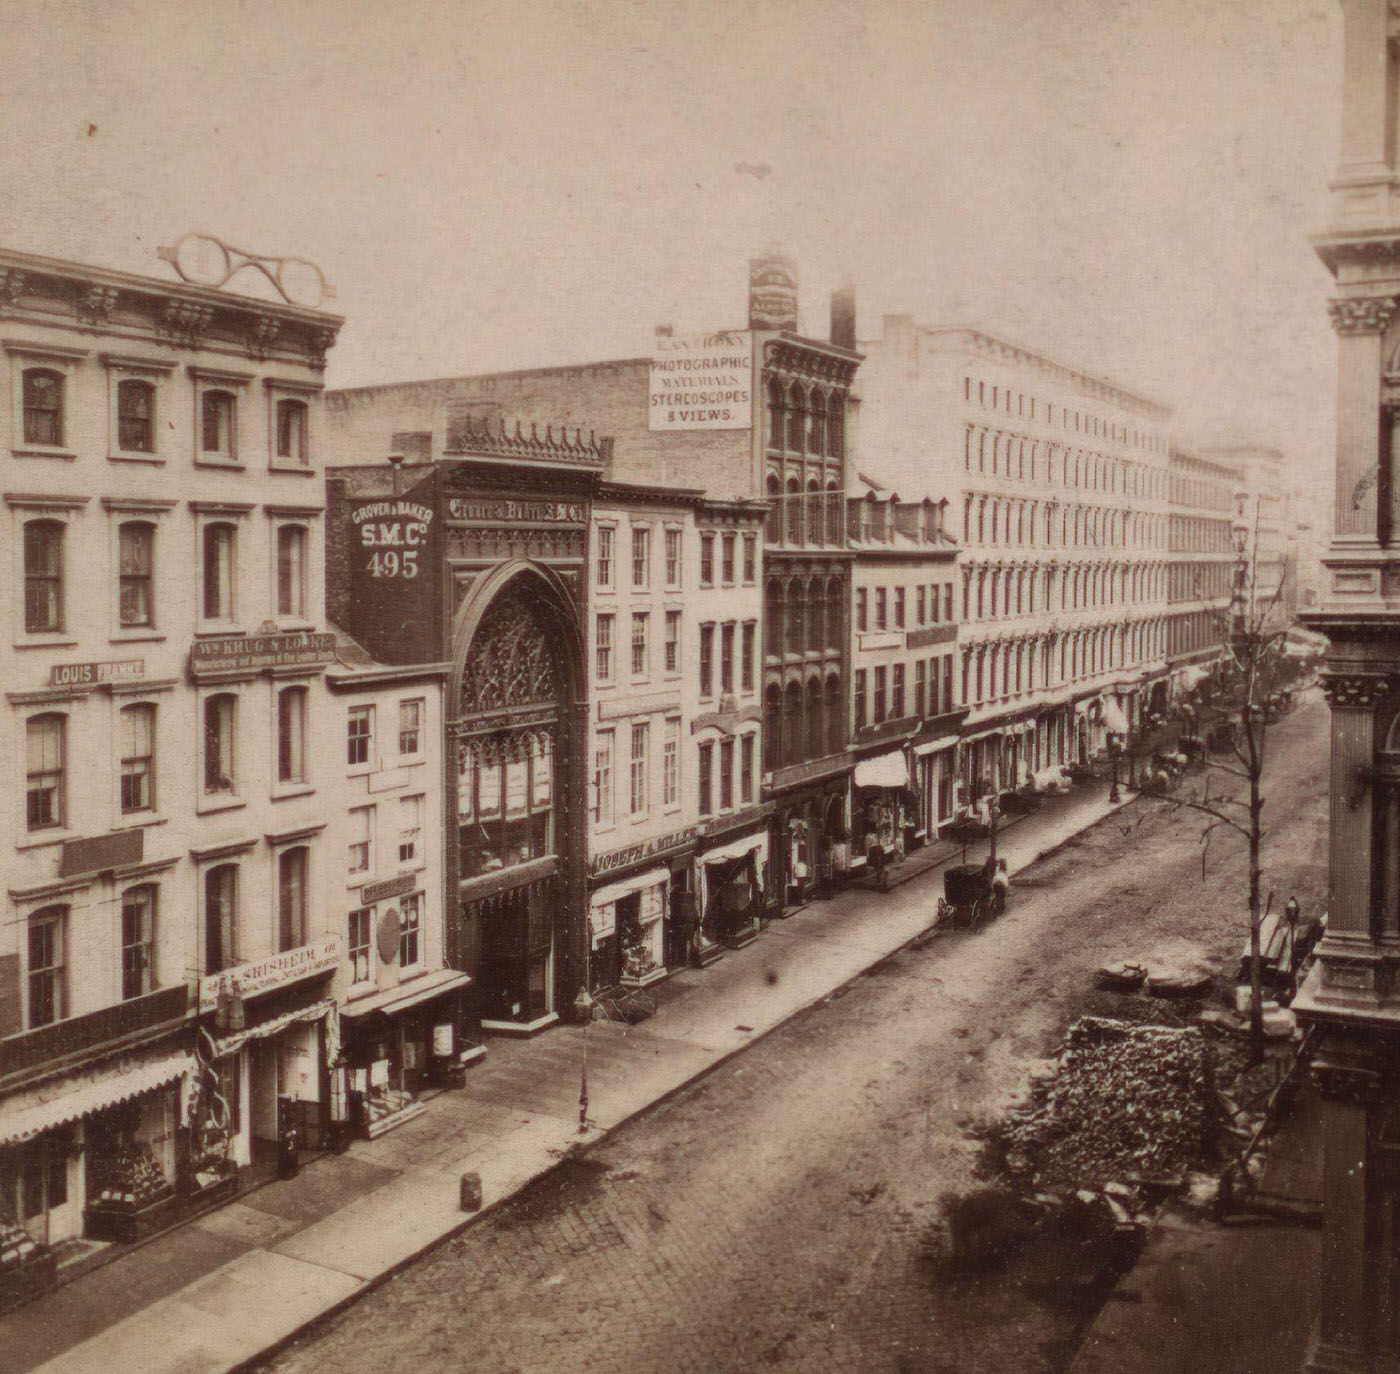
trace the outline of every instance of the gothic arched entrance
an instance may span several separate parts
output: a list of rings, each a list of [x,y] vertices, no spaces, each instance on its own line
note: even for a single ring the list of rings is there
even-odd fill
[[[556,1013],[556,989],[570,987],[581,922],[582,808],[569,804],[577,794],[580,763],[578,621],[571,597],[555,575],[536,565],[520,561],[498,568],[473,587],[455,620],[452,731],[455,753],[456,856],[462,963],[474,975],[477,1011],[487,1028],[531,1028]]]

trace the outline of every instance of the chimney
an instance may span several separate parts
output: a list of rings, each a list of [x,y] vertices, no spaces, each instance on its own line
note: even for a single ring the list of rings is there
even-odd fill
[[[856,305],[855,288],[847,283],[831,295],[831,317],[830,340],[832,344],[850,351],[856,351]]]
[[[750,259],[749,326],[751,330],[783,330],[796,332],[798,325],[796,266],[779,245],[770,245],[760,257]]]

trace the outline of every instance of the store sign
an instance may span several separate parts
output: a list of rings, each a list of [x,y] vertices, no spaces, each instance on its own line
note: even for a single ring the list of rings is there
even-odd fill
[[[50,685],[56,687],[82,687],[114,683],[120,683],[143,679],[145,675],[145,662],[141,659],[115,661],[105,661],[71,664],[55,664],[51,666]]]
[[[675,336],[658,334],[650,367],[648,409],[649,430],[657,431],[718,430],[750,429],[752,423],[753,339],[748,331],[729,331],[717,333]]]
[[[430,507],[413,501],[397,500],[368,502],[352,510],[351,520],[359,532],[359,545],[366,555],[365,568],[371,578],[412,580],[421,573],[420,553],[428,544],[434,512]]]
[[[911,650],[953,640],[957,634],[957,625],[951,621],[921,629],[910,630],[907,635],[906,647]]]
[[[580,502],[561,501],[451,498],[448,504],[449,518],[469,522],[550,523],[582,524],[585,520],[585,505]]]
[[[416,878],[414,874],[410,873],[363,886],[360,893],[360,900],[363,905],[371,905],[383,900],[408,894],[414,890]]]
[[[341,958],[341,942],[339,936],[333,936],[262,960],[241,964],[200,979],[200,1013],[213,1011],[221,994],[236,995],[248,999],[290,984],[331,971],[339,965]]]
[[[698,834],[696,827],[689,827],[683,830],[651,838],[626,847],[595,856],[590,866],[593,873],[603,873],[625,868],[673,849],[693,844]]]
[[[391,906],[380,916],[376,929],[376,947],[381,963],[388,965],[396,962],[400,948],[401,917],[398,908]]]
[[[190,670],[196,676],[229,671],[284,667],[313,666],[331,662],[335,653],[335,635],[330,633],[295,632],[230,637],[197,641],[190,650]]]
[[[59,878],[66,878],[80,874],[105,871],[142,862],[144,845],[144,830],[140,828],[65,841],[60,851]]]

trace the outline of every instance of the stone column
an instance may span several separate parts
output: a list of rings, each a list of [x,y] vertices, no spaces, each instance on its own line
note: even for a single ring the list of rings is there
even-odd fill
[[[1373,875],[1370,857],[1374,835],[1373,823],[1374,711],[1389,689],[1389,680],[1381,675],[1354,673],[1329,673],[1322,682],[1331,712],[1330,844],[1329,851],[1329,921],[1327,942],[1369,941],[1372,933]]]
[[[1377,537],[1377,500],[1379,477],[1380,384],[1383,334],[1396,308],[1393,297],[1343,297],[1328,302],[1333,325],[1339,336],[1337,457],[1335,470],[1334,537],[1345,544],[1375,544]]]

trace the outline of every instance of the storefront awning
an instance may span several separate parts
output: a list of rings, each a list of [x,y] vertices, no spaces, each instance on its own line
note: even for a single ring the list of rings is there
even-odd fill
[[[1102,723],[1107,730],[1114,733],[1127,734],[1129,730],[1129,723],[1121,708],[1110,698],[1104,697],[1102,707]]]
[[[633,893],[669,881],[671,871],[666,867],[657,867],[631,879],[598,889],[588,895],[591,906],[605,906]]]
[[[959,741],[959,737],[955,735],[945,735],[932,740],[919,743],[915,745],[913,751],[915,755],[920,757],[954,747]]]
[[[331,999],[322,999],[314,1004],[277,1015],[246,1029],[214,1040],[214,1055],[220,1058],[233,1053],[250,1041],[271,1037],[292,1025],[321,1019],[334,1010],[336,1003]]]
[[[904,788],[908,786],[908,771],[906,759],[902,751],[892,751],[883,755],[858,761],[855,766],[853,781],[856,787]]]
[[[7,1098],[0,1119],[0,1144],[19,1142],[181,1079],[194,1065],[194,1056],[187,1051],[146,1059],[124,1057],[57,1079]]]
[[[343,1006],[340,1011],[343,1018],[356,1018],[373,1012],[398,1013],[412,1006],[465,986],[471,982],[470,976],[464,972],[444,969],[415,980],[411,983],[381,992]]]

